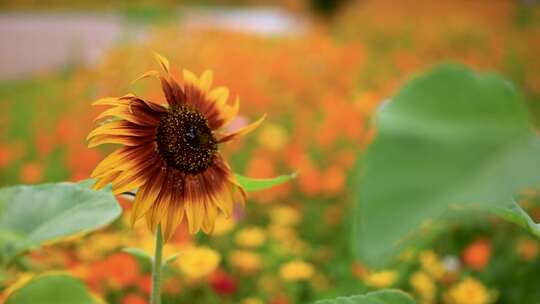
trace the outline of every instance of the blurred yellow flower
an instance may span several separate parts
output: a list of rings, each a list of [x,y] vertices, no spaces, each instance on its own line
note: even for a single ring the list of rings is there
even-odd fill
[[[423,270],[427,273],[433,278],[437,280],[441,279],[445,275],[445,270],[444,266],[437,256],[433,251],[429,250],[430,251],[424,251],[420,253],[419,258],[422,270]]]
[[[237,268],[241,271],[245,273],[252,273],[260,270],[262,266],[262,262],[260,256],[256,253],[252,251],[244,250],[235,250],[230,253],[229,257],[229,261],[233,266]]]
[[[486,304],[491,303],[494,298],[486,288],[481,282],[471,277],[467,277],[449,289],[446,293],[444,297],[445,303],[450,304]]]
[[[248,227],[237,231],[235,238],[236,244],[243,247],[253,248],[261,246],[266,240],[266,236],[264,232],[261,228],[255,227]]]
[[[288,206],[276,206],[270,210],[270,219],[272,224],[280,226],[294,226],[298,224],[301,220],[301,216],[300,212],[293,208]]]
[[[276,151],[282,149],[287,144],[288,138],[287,130],[285,130],[282,126],[275,124],[266,124],[260,131],[258,137],[258,141],[260,145],[270,150]]]
[[[275,225],[271,225],[267,227],[269,235],[273,239],[279,241],[284,242],[292,240],[296,240],[298,238],[296,230],[292,228],[283,226]]]
[[[436,286],[433,280],[429,275],[422,271],[418,271],[413,274],[410,278],[410,284],[415,291],[419,296],[422,301],[421,302],[426,304],[429,303],[433,303],[435,298],[436,292]]]
[[[303,261],[298,260],[288,262],[281,266],[280,270],[280,274],[283,279],[287,281],[295,281],[306,280],[312,277],[315,271],[312,265]]]
[[[265,303],[261,300],[257,298],[249,297],[251,298],[246,298],[240,302],[242,303],[240,304],[263,304]]]
[[[381,271],[370,273],[364,278],[366,284],[374,288],[385,288],[390,286],[394,284],[398,277],[398,275],[396,271],[388,270],[384,270],[382,271]]]
[[[120,233],[116,233],[107,232],[101,233],[94,234],[83,240],[84,244],[78,247],[78,254],[79,258],[85,261],[92,261],[101,259],[104,255],[118,248],[125,246],[126,242],[125,237]]]
[[[235,226],[235,221],[233,217],[227,217],[223,214],[219,214],[216,218],[214,230],[211,234],[215,236],[220,236],[225,234],[231,231]]]
[[[195,279],[201,278],[206,276],[213,272],[219,265],[221,258],[218,252],[214,250],[207,247],[189,247],[191,248],[186,248],[180,253],[180,257],[176,260],[180,268],[180,269],[184,274],[190,278]]]

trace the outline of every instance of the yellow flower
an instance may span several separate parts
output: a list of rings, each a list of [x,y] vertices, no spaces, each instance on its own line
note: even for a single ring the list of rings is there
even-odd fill
[[[258,141],[260,145],[270,150],[276,151],[281,149],[287,144],[288,138],[287,131],[282,127],[278,125],[274,124],[266,124],[261,130],[258,137]]]
[[[225,128],[237,115],[239,108],[238,97],[233,105],[228,104],[229,90],[224,87],[211,88],[214,74],[208,70],[199,77],[187,70],[183,70],[183,82],[177,82],[171,74],[168,59],[156,54],[156,58],[163,72],[149,71],[139,78],[154,77],[159,78],[167,105],[128,94],[121,97],[110,97],[97,100],[94,105],[111,107],[96,117],[103,122],[88,135],[88,146],[93,147],[105,144],[118,144],[122,146],[110,154],[94,169],[91,176],[96,179],[95,189],[99,189],[111,183],[114,195],[138,188],[131,215],[131,225],[144,216],[149,228],[153,233],[160,223],[165,242],[169,240],[180,223],[186,218],[190,234],[202,230],[208,234],[213,231],[217,214],[221,212],[231,217],[234,203],[246,201],[246,193],[237,181],[230,167],[219,152],[218,146],[235,139],[253,130],[263,122],[264,116],[255,122],[232,133],[226,133]]]
[[[272,224],[280,226],[294,226],[298,224],[301,219],[301,214],[295,209],[291,207],[287,206],[277,206],[272,208],[270,212],[270,219]]]
[[[230,263],[241,271],[245,273],[252,273],[260,270],[262,266],[262,262],[260,256],[256,253],[251,251],[245,250],[235,250],[230,253],[229,258]]]
[[[103,255],[108,253],[120,247],[125,247],[126,241],[122,234],[116,233],[105,232],[92,235],[85,239],[83,245],[79,246],[78,250],[78,254],[81,259],[87,261],[92,261],[100,259]]]
[[[184,249],[180,254],[180,258],[176,259],[181,271],[188,277],[194,279],[198,279],[206,276],[213,272],[219,265],[221,258],[218,252],[207,247],[193,247]]]
[[[220,236],[225,234],[231,231],[235,226],[235,221],[233,217],[226,217],[225,215],[221,214],[219,215],[218,215],[216,219],[214,231],[213,231],[212,235],[216,236]]]
[[[494,297],[490,293],[482,283],[477,280],[473,278],[467,277],[460,282],[455,285],[448,290],[444,297],[445,303],[450,304],[486,304],[491,303]]]
[[[437,255],[432,251],[424,251],[420,253],[419,258],[422,270],[426,272],[435,279],[438,280],[442,278],[445,274],[445,270],[444,266],[440,261]]]
[[[298,239],[297,232],[293,229],[289,227],[282,226],[276,225],[271,225],[267,227],[269,235],[273,239],[282,242],[287,242],[289,241]]]
[[[430,276],[424,272],[418,271],[413,274],[410,279],[410,284],[418,295],[419,295],[423,303],[431,303],[434,301],[436,293],[436,286],[434,282]]]
[[[397,279],[398,275],[396,271],[387,270],[383,270],[383,271],[374,272],[367,275],[364,280],[366,284],[374,288],[385,288],[390,286],[394,284]]]
[[[257,298],[249,297],[251,298],[246,298],[240,302],[242,303],[240,304],[263,304],[265,303],[261,300]]]
[[[263,230],[257,227],[248,227],[237,231],[235,238],[236,243],[240,246],[244,247],[253,248],[261,246],[266,240],[266,236]]]
[[[306,280],[312,277],[315,272],[313,266],[310,264],[300,260],[295,260],[297,261],[292,261],[288,262],[281,266],[280,271],[280,276],[286,281],[297,281]]]

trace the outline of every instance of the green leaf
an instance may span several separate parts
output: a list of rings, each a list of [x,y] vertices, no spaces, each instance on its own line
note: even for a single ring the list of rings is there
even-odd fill
[[[396,290],[380,290],[361,295],[357,295],[346,297],[340,297],[333,299],[320,300],[315,302],[315,304],[414,304],[416,303],[409,295],[402,291]]]
[[[94,299],[81,281],[73,277],[66,274],[46,274],[35,277],[12,292],[7,298],[5,304],[25,304],[29,303],[52,304],[93,304],[99,302]]]
[[[258,191],[270,188],[284,183],[296,177],[296,172],[288,175],[283,175],[272,178],[264,179],[256,179],[247,177],[237,174],[235,174],[237,180],[244,189],[248,192]]]
[[[173,255],[169,257],[168,257],[164,263],[164,267],[167,267],[171,264],[175,262],[178,258],[179,256],[180,258],[181,253],[178,253]]]
[[[125,252],[146,263],[150,263],[151,264],[154,258],[149,255],[143,250],[139,248],[134,248],[128,247],[130,248],[123,248],[122,251]]]
[[[508,221],[518,225],[525,229],[536,236],[540,238],[540,224],[534,222],[532,218],[515,202],[511,202],[513,203],[501,206],[497,206],[491,210],[502,218]]]
[[[90,189],[87,181],[83,183],[67,183],[45,184],[30,186],[14,186],[0,189],[0,258],[2,262],[7,263],[16,255],[30,248],[35,247],[71,236],[88,232],[107,225],[120,215],[121,209],[109,189],[98,191]]]
[[[449,206],[477,204],[481,206],[495,207],[511,201],[514,193],[525,188],[537,186],[540,182],[540,141],[531,128],[526,110],[521,97],[510,83],[493,74],[477,74],[462,66],[444,65],[408,82],[392,101],[382,107],[377,118],[378,135],[366,153],[360,178],[359,205],[356,215],[355,235],[357,252],[364,261],[373,266],[384,264],[402,248],[413,232],[429,219],[443,214]]]

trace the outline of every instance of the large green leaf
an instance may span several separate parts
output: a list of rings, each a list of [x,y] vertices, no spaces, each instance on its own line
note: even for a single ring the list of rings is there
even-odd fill
[[[535,222],[515,201],[511,203],[506,205],[498,206],[492,209],[494,213],[508,221],[516,224],[527,230],[531,233],[535,235],[540,238],[540,224]]]
[[[83,183],[68,183],[46,184],[31,186],[14,186],[0,189],[0,258],[2,262],[7,262],[16,255],[32,247],[69,236],[94,230],[108,224],[120,215],[121,209],[109,189],[94,191],[89,186],[89,182]]]
[[[380,290],[361,295],[357,295],[346,297],[340,297],[333,299],[320,300],[314,303],[316,304],[415,304],[415,302],[409,295],[404,292],[397,290]]]
[[[278,176],[277,177],[264,179],[258,179],[246,177],[238,174],[235,175],[237,180],[244,188],[248,192],[258,191],[270,188],[284,183],[296,177],[296,173]]]
[[[476,204],[486,207],[502,206],[511,201],[514,193],[523,188],[537,186],[540,182],[540,141],[530,126],[527,112],[520,96],[511,84],[493,74],[477,74],[462,66],[444,65],[413,80],[404,86],[397,96],[380,110],[377,119],[378,135],[366,153],[362,175],[355,231],[356,247],[364,261],[373,265],[384,263],[402,247],[406,238],[428,219],[440,215],[452,204]]]
[[[49,304],[94,304],[98,302],[90,294],[83,283],[79,280],[66,274],[48,274],[41,275],[32,279],[28,282],[16,288],[8,297],[5,302],[7,304],[26,304],[30,303]]]

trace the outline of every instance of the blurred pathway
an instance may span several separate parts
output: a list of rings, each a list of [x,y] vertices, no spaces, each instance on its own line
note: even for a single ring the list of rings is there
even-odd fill
[[[122,40],[135,41],[143,41],[152,25],[137,25],[128,22],[121,16],[112,14],[72,13],[47,13],[33,12],[31,13],[0,13],[0,81],[20,78],[34,74],[57,69],[65,66],[70,63],[95,64],[102,56],[106,50]],[[183,12],[178,25],[188,28],[207,27],[216,27],[229,30],[250,32],[263,35],[285,35],[302,33],[305,24],[288,13],[277,9],[262,9],[241,10],[227,9],[190,9]]]

